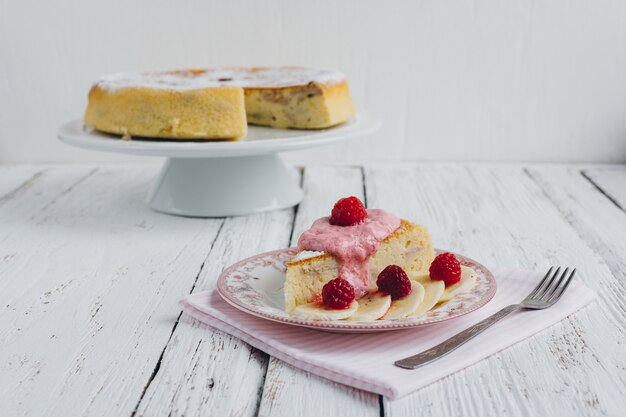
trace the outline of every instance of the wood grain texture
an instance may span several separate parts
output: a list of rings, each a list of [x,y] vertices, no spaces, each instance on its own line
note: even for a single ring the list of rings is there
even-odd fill
[[[112,168],[66,167],[48,171],[29,187],[0,205],[0,218],[4,220],[0,233],[0,376],[0,415],[12,416],[37,415],[130,415],[172,331],[172,325],[178,314],[177,300],[190,290],[222,221],[170,217],[150,211],[143,202],[148,182],[156,173],[156,167]]]
[[[219,416],[253,416],[257,414],[259,394],[263,384],[268,363],[267,355],[254,349],[232,336],[215,331],[183,314],[181,321],[175,330],[161,361],[159,369],[138,406],[137,415],[148,416],[204,416],[208,414]],[[194,288],[194,292],[214,288],[217,278],[224,268],[240,260],[258,253],[288,246],[293,219],[293,208],[265,214],[228,218],[225,222],[207,257]]]
[[[158,167],[151,165],[0,166],[0,416],[93,415],[191,416],[195,415],[270,416],[317,415],[388,416],[527,415],[582,415],[621,416],[626,405],[626,359],[623,354],[626,343],[626,240],[626,213],[621,209],[624,166],[506,166],[419,164],[377,164],[364,167],[306,167],[303,178],[306,199],[296,209],[228,219],[191,219],[158,214],[146,208],[143,197]],[[349,194],[365,199],[370,207],[381,207],[428,226],[436,246],[461,252],[489,266],[542,270],[553,264],[578,266],[578,278],[598,294],[598,302],[540,334],[398,401],[379,400],[378,396],[330,382],[287,365],[227,335],[215,331],[180,314],[177,302],[182,295],[212,287],[223,267],[250,255],[294,243],[315,218],[326,215],[336,200]]]
[[[360,147],[347,144],[288,155],[292,161],[302,163],[325,161],[340,163],[375,160],[410,160],[625,161],[626,53],[625,1],[556,0],[544,3],[525,0],[462,0],[455,2],[398,0],[391,5],[375,0],[296,2],[285,0],[189,0],[184,3],[143,0],[112,0],[104,3],[63,0],[38,4],[35,14],[31,2],[0,0],[0,157],[0,161],[131,161],[131,157],[74,149],[56,141],[54,133],[61,122],[82,117],[90,84],[103,74],[127,70],[152,70],[227,65],[297,65],[338,68],[346,73],[360,111],[367,111],[385,120],[383,130],[362,140]]]
[[[268,367],[259,410],[259,416],[278,416],[317,415],[332,416],[336,415],[349,416],[379,416],[378,396],[334,383],[292,367],[272,357]],[[334,204],[339,198],[352,195],[364,199],[363,190],[362,173],[360,168],[307,167],[304,171],[303,185],[305,198],[298,208],[293,231],[292,245],[296,244],[301,233],[310,227],[314,220],[322,216],[328,215]]]
[[[623,329],[621,333],[625,333],[626,323],[624,304],[626,297],[626,239],[626,215],[614,202],[602,187],[602,182],[594,183],[589,180],[585,172],[575,167],[565,168],[546,168],[541,169],[529,168],[526,172],[545,190],[545,196],[557,206],[563,217],[579,235],[607,265],[615,279],[608,281],[601,281],[597,288],[602,293],[603,301],[602,305],[615,323]],[[614,183],[608,182],[609,187]],[[626,368],[626,358],[624,362]]]
[[[527,341],[523,342],[463,371],[450,376],[400,401],[384,403],[386,414],[396,416],[420,414],[438,416],[469,415],[616,415],[623,408],[626,391],[623,374],[624,317],[620,293],[624,283],[611,274],[610,268],[572,226],[552,200],[546,198],[546,191],[520,167],[450,166],[433,165],[413,166],[378,165],[365,169],[368,200],[371,206],[383,207],[428,226],[436,246],[458,251],[490,266],[545,270],[551,264],[572,265],[579,267],[578,278],[600,294],[597,303]],[[551,175],[544,175],[555,188],[567,186]],[[595,197],[602,196],[594,190],[588,190]],[[601,208],[606,211],[608,202]],[[624,227],[620,222],[615,227]]]
[[[35,165],[7,165],[2,167],[2,181],[0,181],[0,206],[20,193],[24,192],[31,187],[33,183],[45,173],[45,169],[42,168]]]
[[[622,166],[611,166],[613,167],[587,169],[582,171],[582,175],[584,176],[596,186],[599,190],[602,193],[617,206],[624,211],[626,211],[626,167]]]

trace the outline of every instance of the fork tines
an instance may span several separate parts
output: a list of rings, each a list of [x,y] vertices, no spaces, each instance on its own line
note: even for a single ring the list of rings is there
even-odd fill
[[[533,291],[526,297],[525,301],[540,302],[548,304],[551,304],[557,301],[565,291],[571,282],[576,272],[576,267],[570,271],[568,266],[561,274],[561,267],[557,267],[555,271],[553,266],[550,268],[544,277]]]

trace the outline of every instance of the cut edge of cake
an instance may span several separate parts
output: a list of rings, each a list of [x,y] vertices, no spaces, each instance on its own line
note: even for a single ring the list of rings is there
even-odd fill
[[[305,85],[282,87],[278,88],[252,87],[244,87],[246,110],[248,123],[255,125],[269,126],[277,128],[320,129],[331,127],[345,122],[352,118],[356,113],[347,82],[343,81],[336,83],[329,83],[311,82]]]

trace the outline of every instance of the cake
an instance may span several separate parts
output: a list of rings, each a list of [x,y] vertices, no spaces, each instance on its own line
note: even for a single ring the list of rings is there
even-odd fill
[[[323,70],[293,67],[256,68],[225,68],[144,73],[119,73],[103,77],[93,85],[89,93],[87,107],[84,118],[85,125],[106,133],[121,135],[125,138],[146,137],[195,140],[200,139],[216,139],[239,140],[246,136],[248,123],[278,128],[317,129],[332,127],[348,120],[356,114],[347,83],[343,74],[335,70]]]
[[[286,277],[284,285],[285,310],[293,315],[314,320],[352,320],[365,321],[381,319],[391,320],[418,316],[427,312],[442,302],[449,301],[457,295],[472,289],[476,282],[476,275],[472,269],[461,265],[453,254],[443,253],[436,256],[429,233],[425,227],[379,209],[366,209],[357,197],[348,197],[338,201],[329,216],[319,218],[299,237],[296,256],[286,263]]]
[[[367,263],[367,283],[353,283],[361,297],[376,287],[376,279],[385,267],[391,264],[399,265],[411,276],[420,276],[427,273],[430,265],[435,255],[429,234],[424,226],[404,220],[399,220],[400,224],[390,235],[384,238]],[[287,265],[286,280],[284,290],[286,311],[291,312],[299,305],[307,303],[314,299],[317,294],[321,294],[322,287],[330,280],[340,276],[338,258],[328,252],[304,251]],[[369,217],[378,215],[380,210],[368,210]],[[323,225],[328,221],[326,217],[317,221]],[[306,247],[306,242],[302,241],[301,247]]]

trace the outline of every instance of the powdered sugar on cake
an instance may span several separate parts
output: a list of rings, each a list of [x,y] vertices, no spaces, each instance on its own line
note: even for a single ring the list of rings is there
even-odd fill
[[[314,82],[325,84],[336,84],[344,81],[345,77],[340,71],[332,70],[292,67],[260,67],[256,68],[221,68],[202,70],[176,71],[169,71],[145,73],[129,72],[112,74],[101,78],[95,85],[109,92],[113,92],[126,88],[147,88],[171,90],[190,90],[206,88],[223,87],[259,88],[277,88],[304,85]]]
[[[324,252],[311,250],[303,250],[302,252],[298,252],[298,254],[297,255],[293,257],[292,262],[301,261],[308,259],[314,258],[324,254]]]
[[[381,242],[396,230],[400,225],[400,219],[394,215],[383,210],[375,209],[367,210],[368,217],[363,223],[347,227],[330,224],[329,217],[323,217],[315,221],[310,229],[302,234],[298,242],[298,249],[302,251],[320,251],[330,253],[337,258],[339,265],[339,276],[352,284],[357,298],[364,296],[368,291],[369,283],[368,260],[377,250]]]
[[[291,261],[298,261],[313,258],[324,254],[324,252],[320,251],[313,251],[303,250],[298,253]]]

